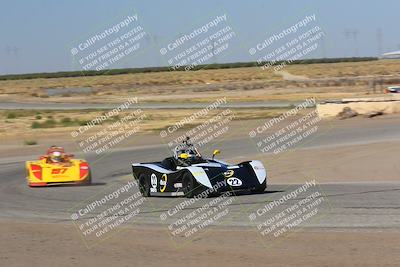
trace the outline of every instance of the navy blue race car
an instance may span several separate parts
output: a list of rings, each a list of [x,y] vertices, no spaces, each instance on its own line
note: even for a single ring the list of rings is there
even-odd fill
[[[184,196],[188,197],[205,196],[222,192],[241,190],[249,190],[254,193],[260,193],[264,192],[267,186],[267,174],[266,170],[261,162],[257,160],[247,161],[234,165],[229,164],[215,159],[215,155],[219,154],[219,150],[215,150],[211,158],[206,158],[202,157],[195,145],[187,138],[183,143],[174,148],[173,157],[167,157],[162,162],[139,163],[132,164],[133,175],[139,185],[142,195],[146,197],[155,196]]]

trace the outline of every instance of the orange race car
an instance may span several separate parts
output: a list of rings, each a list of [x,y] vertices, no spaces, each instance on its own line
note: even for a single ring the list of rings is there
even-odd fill
[[[89,165],[85,160],[79,159],[73,159],[73,154],[65,154],[63,147],[52,146],[47,150],[46,155],[41,156],[38,161],[26,161],[27,179],[28,185],[32,187],[65,184],[91,184],[91,174]]]

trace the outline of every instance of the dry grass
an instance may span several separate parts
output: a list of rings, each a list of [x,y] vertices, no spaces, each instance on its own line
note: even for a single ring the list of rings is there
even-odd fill
[[[41,119],[38,119],[38,112],[32,111],[15,111],[16,117],[12,119],[6,119],[10,112],[6,111],[0,111],[0,132],[5,141],[8,138],[15,138],[15,136],[22,136],[28,140],[31,136],[44,135],[49,136],[62,133],[69,137],[71,132],[78,129],[79,125],[74,123],[68,124],[61,123],[63,119],[68,118],[72,121],[90,121],[98,116],[102,115],[103,111],[90,111],[86,112],[78,111],[39,111]],[[154,132],[169,126],[173,125],[184,118],[193,114],[199,110],[183,109],[172,110],[169,109],[165,110],[144,110],[145,118],[140,124],[141,128],[140,132]],[[279,115],[283,113],[286,109],[239,109],[235,110],[231,110],[235,116],[235,120],[249,120],[263,118],[271,118]],[[200,117],[196,120],[190,123],[189,128],[200,124],[223,111],[221,110],[215,110],[210,112],[205,117]],[[32,128],[32,122],[44,123],[50,119],[56,122],[52,127],[36,128]],[[119,119],[105,121],[104,125],[109,125],[131,113],[132,111],[119,113]]]
[[[275,73],[271,70],[263,70],[257,67],[247,68],[208,70],[202,70],[190,72],[168,72],[127,74],[123,75],[41,79],[21,80],[0,81],[0,96],[5,100],[20,100],[22,95],[25,101],[67,102],[121,102],[128,96],[138,96],[145,102],[155,101],[160,102],[207,102],[216,97],[225,96],[231,101],[287,100],[299,100],[311,96],[315,96],[321,99],[327,99],[333,97],[348,97],[357,94],[365,94],[367,88],[363,79],[351,85],[343,85],[340,81],[332,82],[325,87],[313,82],[313,79],[339,77],[343,78],[368,76],[399,75],[400,71],[400,60],[381,60],[366,62],[296,65],[287,66],[284,71],[294,75],[304,76],[310,79],[307,84],[303,84],[285,80],[279,73]],[[71,87],[91,87],[96,90],[90,97],[79,95],[46,97],[45,88],[69,88]]]
[[[141,91],[137,87],[145,86],[145,90],[150,90],[146,86],[174,85],[188,85],[212,83],[222,83],[238,81],[265,80],[279,79],[278,75],[276,77],[269,71],[265,72],[257,68],[239,68],[237,69],[203,70],[192,72],[169,72],[147,73],[128,74],[118,75],[91,76],[85,77],[59,78],[22,80],[0,81],[0,93],[5,94],[36,93],[39,95],[43,92],[39,89],[54,88],[83,87],[92,87],[102,89],[126,89],[133,88],[133,91]]]
[[[288,66],[285,70],[293,74],[298,75],[304,75],[310,78],[344,77],[370,76],[389,75],[400,75],[400,60],[380,60],[378,61],[355,62],[343,63],[321,64],[299,65],[294,65]]]

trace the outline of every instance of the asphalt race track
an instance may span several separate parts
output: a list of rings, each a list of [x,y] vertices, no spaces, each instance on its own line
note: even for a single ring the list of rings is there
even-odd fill
[[[37,188],[29,188],[25,181],[24,158],[9,158],[0,160],[0,218],[7,219],[19,219],[29,221],[60,222],[70,222],[75,205],[86,203],[95,196],[104,194],[127,183],[131,179],[130,168],[130,163],[135,162],[151,161],[168,155],[168,151],[164,145],[155,145],[149,147],[127,148],[112,152],[102,157],[97,157],[93,155],[86,155],[87,160],[92,164],[94,185],[88,186],[72,186]],[[330,228],[398,228],[400,224],[400,182],[368,182],[326,183],[318,184],[317,180],[317,186],[312,190],[320,192],[317,198],[323,198],[323,203],[317,207],[319,216],[305,222],[301,227]],[[354,144],[363,144],[384,142],[388,140],[400,140],[400,125],[391,123],[389,118],[389,123],[383,124],[379,127],[365,126],[358,128],[339,128],[328,131],[309,142],[302,149],[310,150],[333,146],[348,146]],[[229,207],[229,214],[220,221],[221,225],[238,226],[253,226],[266,217],[261,217],[254,220],[249,219],[250,214],[260,212],[265,205],[279,199],[300,187],[303,184],[273,184],[268,187],[265,193],[256,195],[242,194],[232,197],[232,202]],[[160,216],[186,198],[149,198],[143,204],[139,215],[135,217],[135,222],[141,224],[169,224],[169,220],[161,220]],[[254,146],[247,137],[240,139],[229,139],[219,144],[225,155],[239,155],[244,158],[249,155],[254,155]],[[305,196],[299,195],[270,211],[270,215],[277,214],[282,210],[300,201]],[[211,198],[198,200],[192,205],[182,210],[182,214],[188,213],[208,202]],[[113,205],[112,201],[106,205]]]
[[[109,109],[113,108],[117,106],[116,104],[106,104],[84,103],[51,103],[41,102],[37,103],[19,102],[0,102],[0,109],[3,110],[69,110],[79,110],[102,109]],[[245,102],[231,103],[221,104],[219,108],[285,108],[300,104],[302,102],[278,101],[270,101],[268,102]],[[200,103],[145,103],[143,104],[139,103],[130,106],[129,108],[134,109],[140,108],[143,109],[186,109],[203,108],[208,104]]]

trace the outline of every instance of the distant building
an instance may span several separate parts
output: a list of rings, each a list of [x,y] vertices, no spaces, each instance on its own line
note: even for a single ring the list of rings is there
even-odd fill
[[[393,51],[395,52],[390,52],[382,54],[382,58],[400,59],[400,51]]]

